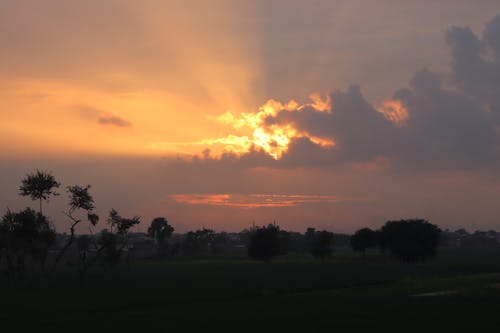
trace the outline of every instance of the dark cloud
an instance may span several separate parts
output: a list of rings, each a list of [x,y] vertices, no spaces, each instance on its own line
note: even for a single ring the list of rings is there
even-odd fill
[[[252,167],[259,165],[287,168],[294,167],[332,166],[340,164],[368,162],[387,157],[396,165],[412,169],[450,169],[493,168],[499,165],[500,81],[500,14],[486,25],[483,38],[479,38],[468,28],[451,27],[445,36],[451,52],[450,77],[425,69],[418,71],[410,81],[409,88],[396,91],[393,98],[408,110],[409,116],[404,126],[396,126],[364,98],[359,87],[354,85],[344,91],[336,90],[331,95],[331,112],[318,111],[311,106],[294,110],[283,110],[266,119],[266,126],[291,124],[300,131],[335,141],[335,147],[326,147],[315,144],[312,140],[304,137],[294,139],[281,159],[274,161],[263,154],[253,151],[239,158],[231,154],[223,156],[220,160],[212,159],[208,162],[201,159],[197,163],[236,163]]]
[[[423,70],[415,74],[411,82],[411,89],[396,92],[395,98],[400,99],[411,112],[407,124],[398,137],[398,144],[394,153],[395,160],[408,166],[431,168],[444,168],[459,169],[480,166],[493,166],[497,159],[496,148],[498,144],[498,136],[494,129],[494,125],[490,116],[475,99],[460,91],[445,89],[438,74]]]
[[[107,126],[107,125],[111,126],[124,127],[131,127],[132,123],[120,117],[112,115],[103,115],[98,118],[98,122],[99,124]]]
[[[105,126],[128,127],[132,126],[131,122],[123,118],[109,113],[100,109],[87,105],[76,105],[74,108],[79,115],[86,120],[93,121],[97,118],[97,122],[101,125]]]
[[[446,36],[446,41],[450,48],[452,58],[451,65],[451,74],[453,82],[462,93],[475,99],[490,112],[497,125],[500,123],[500,15],[497,15],[494,19],[487,23],[481,39],[468,28],[462,27],[454,27],[449,30]]]
[[[332,113],[315,110],[312,106],[303,109],[290,112],[286,111],[280,113],[275,117],[267,118],[267,124],[278,123],[282,124],[291,123],[298,129],[319,137],[332,139],[337,143],[334,148],[313,147],[313,143],[306,139],[299,139],[292,143],[291,148],[283,160],[298,163],[297,159],[301,159],[305,163],[314,161],[323,163],[328,162],[358,162],[370,160],[390,151],[398,130],[367,102],[362,95],[359,86],[353,85],[345,91],[337,90],[331,94],[332,106]],[[333,155],[328,157],[320,157],[321,154]],[[299,155],[296,159],[294,155]]]
[[[500,33],[500,13],[492,20],[487,24],[484,33],[484,40],[494,53],[497,60],[500,59],[500,37],[499,39]]]
[[[365,99],[359,86],[353,85],[345,90],[336,90],[330,94],[330,112],[316,109],[310,105],[292,110],[288,107],[265,119],[265,126],[288,125],[307,135],[294,138],[290,143],[286,152],[277,161],[256,148],[241,156],[231,153],[224,154],[220,157],[213,157],[208,154],[188,160],[179,159],[170,164],[184,170],[202,170],[222,177],[242,170],[262,167],[283,169],[302,168],[324,168],[332,170],[346,165],[373,164],[382,161],[403,170],[451,170],[496,169],[500,164],[500,42],[500,14],[487,24],[481,39],[471,29],[454,27],[449,29],[445,39],[451,53],[450,72],[444,75],[427,69],[420,70],[411,78],[408,88],[397,90],[392,98],[408,111],[408,117],[402,126],[397,126]],[[321,145],[314,142],[314,137],[335,141],[335,146]]]

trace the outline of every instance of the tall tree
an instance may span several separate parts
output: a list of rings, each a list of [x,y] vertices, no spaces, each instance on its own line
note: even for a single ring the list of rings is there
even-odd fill
[[[56,181],[53,175],[48,172],[44,171],[36,170],[36,172],[27,174],[22,180],[22,184],[19,188],[21,196],[29,196],[33,200],[39,200],[39,211],[42,215],[42,201],[47,200],[52,196],[58,195],[58,193],[54,190],[59,187],[60,183]]]
[[[170,238],[174,231],[174,228],[170,225],[168,223],[167,219],[163,217],[158,217],[153,219],[148,229],[148,235],[154,239],[157,247],[158,253],[161,256],[168,255],[170,251],[170,245],[167,240]]]
[[[98,223],[99,217],[93,213],[94,208],[94,200],[91,194],[89,193],[90,185],[82,186],[74,185],[76,186],[68,186],[67,190],[69,197],[69,208],[63,212],[69,219],[71,224],[70,227],[70,237],[62,249],[56,256],[54,266],[61,260],[63,256],[73,243],[75,236],[75,229],[78,224],[82,222],[82,219],[76,215],[76,212],[82,210],[86,212],[86,218],[91,225],[94,226]]]

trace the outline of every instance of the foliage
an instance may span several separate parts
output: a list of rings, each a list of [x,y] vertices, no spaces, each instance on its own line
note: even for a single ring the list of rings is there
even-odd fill
[[[40,213],[42,213],[42,200],[48,200],[52,196],[58,195],[58,193],[54,190],[59,187],[60,183],[56,181],[53,175],[48,172],[36,170],[36,172],[27,174],[22,180],[22,184],[19,188],[21,196],[29,196],[33,200],[40,200]]]
[[[377,233],[369,228],[363,228],[356,231],[351,237],[350,242],[351,246],[354,251],[361,252],[365,255],[367,248],[377,247]]]
[[[135,225],[140,224],[140,218],[137,216],[130,218],[125,218],[119,215],[115,209],[111,209],[107,222],[110,226],[112,232],[116,232],[119,235],[126,235],[131,228]]]
[[[92,211],[95,207],[94,206],[94,202],[93,197],[89,194],[90,185],[84,186],[86,187],[76,185],[74,186],[67,186],[67,190],[70,195],[70,202],[69,204],[72,210],[81,209],[88,211]]]
[[[204,228],[203,229],[194,231],[189,231],[185,236],[184,240],[182,244],[182,249],[185,255],[193,255],[208,254],[208,252],[214,237],[214,231],[210,229]]]
[[[54,268],[58,264],[72,244],[75,237],[75,229],[78,224],[82,222],[82,220],[74,215],[79,210],[85,210],[87,219],[92,226],[95,226],[98,222],[99,216],[93,213],[94,205],[94,200],[91,194],[89,193],[90,185],[82,186],[74,185],[76,186],[68,186],[67,190],[69,197],[69,209],[64,213],[69,219],[71,224],[70,229],[70,236],[66,243],[59,252],[56,257],[54,263]]]
[[[47,257],[49,248],[55,241],[55,231],[53,227],[46,217],[30,208],[27,208],[17,213],[9,211],[4,215],[0,223],[0,236],[2,248],[5,250],[9,266],[9,271],[19,271],[24,269],[25,256],[29,256],[35,261],[39,262],[43,267]]]
[[[381,233],[387,248],[390,252],[401,260],[407,262],[412,262],[420,260],[425,260],[436,255],[436,249],[440,239],[441,231],[436,225],[432,224],[425,220],[421,219],[409,219],[411,220],[388,221],[381,229]]]
[[[148,229],[148,235],[155,240],[158,252],[158,255],[162,257],[171,255],[174,251],[173,247],[170,246],[168,239],[173,235],[174,229],[168,222],[166,218],[162,217],[158,217],[153,219]]]
[[[170,238],[174,231],[174,228],[170,225],[168,223],[167,219],[163,217],[158,217],[153,219],[149,228],[148,229],[148,235],[156,240],[157,244],[163,244],[166,239]]]
[[[248,246],[248,255],[255,259],[266,261],[270,261],[274,256],[286,254],[288,247],[288,233],[285,231],[281,231],[279,227],[271,224],[270,223],[267,227],[257,228],[251,236]]]

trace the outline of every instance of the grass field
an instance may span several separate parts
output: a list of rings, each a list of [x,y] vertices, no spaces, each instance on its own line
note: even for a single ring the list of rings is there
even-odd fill
[[[335,258],[324,263],[301,257],[286,257],[267,264],[243,259],[140,261],[114,268],[106,272],[100,269],[93,270],[82,284],[70,269],[52,276],[29,274],[21,281],[11,282],[2,276],[0,319],[3,327],[23,329],[31,331],[46,329],[82,331],[108,330],[117,331],[140,331],[151,328],[184,332],[190,328],[211,331],[251,331],[256,330],[281,332],[287,330],[313,332],[330,330],[340,332],[363,332],[377,330],[411,332],[434,331],[474,332],[484,329],[496,331],[500,328],[500,253],[490,252],[462,253],[443,253],[435,260],[426,263],[404,264],[378,256],[369,257],[365,260],[349,254],[337,254]],[[445,291],[445,295],[425,296],[415,295]]]

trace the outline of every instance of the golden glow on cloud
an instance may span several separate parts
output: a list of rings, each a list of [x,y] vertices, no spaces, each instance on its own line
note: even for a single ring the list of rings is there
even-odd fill
[[[317,203],[335,203],[347,200],[336,196],[326,195],[295,195],[273,194],[187,194],[173,194],[168,197],[178,203],[192,205],[200,205],[219,206],[243,208],[247,209],[252,208],[292,207],[304,204]]]
[[[315,136],[307,132],[298,130],[293,123],[279,124],[266,124],[266,118],[276,116],[281,112],[300,112],[308,107],[313,108],[318,112],[330,112],[330,98],[322,99],[319,94],[310,94],[311,103],[300,104],[293,100],[285,104],[271,98],[255,112],[243,112],[238,115],[234,112],[228,111],[217,116],[208,116],[209,119],[222,125],[232,132],[225,136],[190,142],[153,142],[147,146],[152,150],[172,150],[193,151],[193,146],[198,149],[197,153],[205,149],[210,149],[210,157],[218,157],[224,153],[231,153],[240,156],[248,153],[253,150],[263,151],[277,161],[289,148],[290,143],[295,139],[306,138],[312,142],[323,147],[333,147],[336,143],[330,138]]]
[[[398,127],[402,127],[406,125],[409,114],[408,110],[400,101],[396,100],[385,100],[379,108],[377,108],[377,111],[383,114],[385,118],[391,122]]]
[[[250,21],[240,19],[251,12],[252,4],[235,4],[231,1],[198,2],[190,5],[183,2],[127,2],[127,4],[101,3],[96,7],[85,3],[60,6],[44,5],[12,6],[12,14],[5,10],[0,16],[10,28],[5,31],[9,41],[0,56],[0,98],[0,141],[10,143],[0,148],[0,155],[27,156],[34,154],[49,154],[63,156],[89,154],[150,155],[196,154],[205,149],[204,145],[190,143],[229,134],[221,124],[210,123],[206,117],[228,109],[244,112],[257,103],[254,82],[261,73],[258,40]]]
[[[261,106],[257,112],[253,113],[243,113],[239,116],[235,116],[230,110],[214,119],[236,130],[247,132],[245,135],[237,135],[231,134],[226,137],[203,141],[201,142],[208,145],[215,144],[224,144],[223,151],[239,154],[243,154],[248,153],[251,149],[262,150],[275,159],[279,159],[288,149],[290,144],[293,139],[302,138],[307,138],[316,144],[325,147],[330,147],[335,145],[334,141],[328,138],[323,138],[312,135],[306,132],[297,130],[292,123],[282,124],[266,124],[266,118],[275,116],[280,112],[287,112],[295,111],[299,112],[306,107],[311,107],[320,112],[330,112],[330,104],[328,99],[324,100],[317,93],[310,96],[312,103],[308,104],[299,105],[296,101],[292,100],[284,104],[278,101],[271,99]]]
[[[304,104],[291,100],[287,104],[271,99],[255,111],[251,108],[261,102],[265,80],[270,74],[266,67],[260,26],[255,24],[260,12],[252,2],[245,3],[223,0],[196,3],[197,10],[183,2],[131,2],[126,6],[100,4],[104,11],[74,10],[76,23],[68,25],[72,20],[48,6],[34,6],[35,17],[20,7],[2,17],[23,43],[8,44],[0,56],[6,65],[0,67],[0,140],[5,143],[0,155],[28,156],[35,153],[65,156],[70,154],[171,155],[197,155],[209,149],[211,153],[204,156],[217,157],[229,152],[240,156],[255,150],[264,152],[275,159],[282,158],[294,140],[305,138],[322,147],[335,146],[334,138],[315,136],[300,129],[293,123],[267,124],[266,118],[275,116],[280,112],[301,112],[307,107],[319,112],[332,113],[330,97],[322,98],[320,94],[310,94],[310,102]],[[294,96],[304,89],[319,84],[299,84],[291,80],[280,83],[280,88]],[[402,122],[401,109],[389,103],[382,108],[384,115],[397,124]],[[118,15],[110,20],[108,12]],[[97,23],[88,27],[91,18]],[[301,73],[304,66],[295,67]],[[76,4],[74,8],[87,8]],[[272,91],[280,90],[272,85]]]

